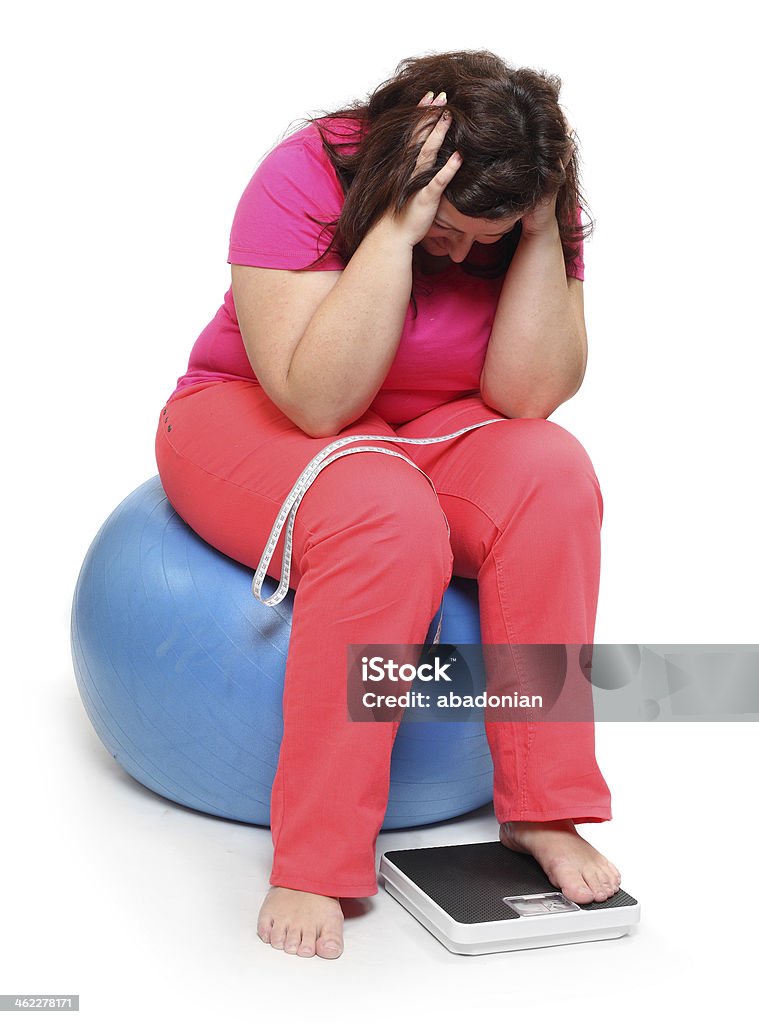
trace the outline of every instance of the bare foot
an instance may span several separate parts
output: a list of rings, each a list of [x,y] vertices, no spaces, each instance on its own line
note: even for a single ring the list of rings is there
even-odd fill
[[[499,840],[512,851],[531,854],[538,862],[552,884],[560,888],[566,898],[577,903],[603,902],[612,896],[620,887],[621,877],[616,867],[578,834],[571,819],[544,822],[507,822],[500,825]]]
[[[257,933],[264,942],[269,942],[273,948],[281,949],[288,953],[306,957],[318,956],[331,959],[339,957],[343,950],[343,916],[340,899],[282,887],[272,887],[263,902],[258,918]]]

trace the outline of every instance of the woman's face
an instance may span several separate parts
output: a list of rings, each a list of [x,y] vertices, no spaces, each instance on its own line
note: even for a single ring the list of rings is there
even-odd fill
[[[430,255],[447,256],[454,262],[459,263],[465,259],[473,243],[491,244],[496,242],[515,227],[521,217],[514,216],[497,220],[489,220],[464,216],[442,196],[435,220],[420,244]]]

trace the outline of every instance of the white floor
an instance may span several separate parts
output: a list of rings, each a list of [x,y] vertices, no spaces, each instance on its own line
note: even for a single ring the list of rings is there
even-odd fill
[[[79,994],[81,1020],[93,1024],[241,1021],[311,1022],[586,1021],[743,1021],[756,1018],[756,723],[599,723],[597,754],[612,793],[614,819],[580,831],[621,869],[624,887],[641,902],[638,934],[617,940],[469,958],[450,954],[386,893],[347,904],[346,951],[337,962],[291,957],[260,942],[255,933],[256,914],[267,887],[271,846],[269,830],[226,822],[175,806],[126,777],[98,740],[77,693],[68,646],[70,603],[79,567],[98,528],[123,498],[156,472],[152,447],[160,408],[187,364],[188,351],[229,288],[228,234],[237,200],[262,156],[297,118],[349,102],[384,82],[402,58],[447,49],[488,47],[514,64],[548,69],[563,79],[562,101],[582,143],[583,186],[598,228],[586,248],[586,307],[590,352],[583,390],[552,417],[586,445],[604,494],[602,578],[595,642],[750,643],[756,639],[759,566],[756,389],[756,269],[757,207],[740,169],[756,167],[754,41],[748,4],[688,5],[640,0],[624,17],[610,4],[502,3],[413,5],[386,1],[363,32],[356,3],[258,5],[237,0],[206,4],[41,0],[4,6],[5,87],[3,187],[3,349],[2,668],[0,691],[0,994]],[[495,839],[489,807],[452,823],[380,837],[379,849]]]
[[[597,753],[614,795],[614,820],[579,829],[622,870],[624,887],[641,902],[642,919],[636,934],[616,940],[473,957],[451,955],[382,889],[371,899],[346,901],[346,952],[337,962],[291,957],[262,943],[255,934],[256,911],[267,889],[271,845],[269,829],[232,823],[179,807],[131,780],[105,751],[86,717],[71,670],[62,670],[17,700],[6,723],[3,776],[5,782],[0,993],[79,994],[82,1021],[161,1021],[182,1015],[183,1020],[238,1019],[263,1009],[281,1020],[303,1016],[311,1020],[458,1019],[478,1013],[529,1011],[531,1020],[637,1019],[654,1011],[657,1020],[697,1009],[725,1017],[744,1011],[752,989],[755,953],[752,862],[757,830],[750,812],[753,774],[750,725],[599,723]],[[481,841],[496,838],[491,806],[446,824],[380,835],[379,850]]]

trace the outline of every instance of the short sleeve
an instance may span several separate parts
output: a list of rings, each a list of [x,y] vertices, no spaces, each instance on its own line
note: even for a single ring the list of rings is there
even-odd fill
[[[323,253],[331,241],[333,229],[314,222],[308,215],[322,221],[333,221],[339,217],[344,200],[343,191],[315,128],[315,137],[303,137],[303,132],[280,143],[265,156],[245,189],[236,209],[230,234],[228,263],[279,269],[301,270]],[[343,270],[345,264],[334,252],[313,268],[315,270]]]
[[[585,276],[584,251],[583,240],[579,239],[577,244],[579,248],[577,257],[566,264],[566,277],[574,277],[584,282]],[[579,225],[582,223],[581,214],[581,207],[577,206],[575,216],[575,224]]]

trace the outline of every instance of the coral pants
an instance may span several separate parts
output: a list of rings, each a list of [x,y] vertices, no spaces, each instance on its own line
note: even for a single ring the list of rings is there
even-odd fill
[[[175,511],[209,544],[245,565],[257,568],[276,518],[293,485],[310,460],[335,438],[356,434],[397,436],[400,441],[377,444],[409,458],[429,479],[403,459],[376,452],[357,452],[335,460],[318,475],[303,497],[294,522],[290,586],[295,594],[283,700],[284,732],[272,793],[271,825],[274,853],[270,884],[332,896],[358,897],[377,893],[375,845],[386,809],[391,753],[398,722],[349,722],[346,709],[346,649],[349,644],[423,644],[452,575],[478,580],[482,644],[591,644],[598,598],[603,500],[589,455],[573,435],[548,419],[502,417],[477,395],[455,400],[395,428],[370,411],[331,438],[311,438],[280,411],[256,382],[234,381],[199,382],[172,397],[158,419],[156,458],[162,484]],[[486,729],[494,766],[494,809],[498,821],[573,819],[575,823],[610,820],[610,793],[595,760],[593,722],[487,722]],[[401,439],[437,437],[488,419],[499,419],[445,442],[403,446]],[[285,535],[281,533],[267,574],[279,579]]]

